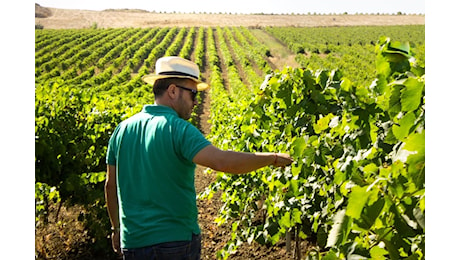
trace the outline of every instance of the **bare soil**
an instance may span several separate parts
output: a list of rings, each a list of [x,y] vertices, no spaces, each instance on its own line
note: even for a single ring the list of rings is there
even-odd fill
[[[39,7],[37,11],[37,5],[35,23],[44,26],[45,29],[82,28],[89,28],[95,24],[99,28],[109,28],[132,27],[136,28],[157,27],[171,27],[176,26],[181,27],[204,26],[238,26],[253,27],[276,26],[315,27],[322,26],[345,26],[368,25],[402,25],[425,24],[425,15],[269,15],[241,14],[204,14],[182,13],[155,13],[138,10],[109,10],[103,11],[75,10]]]

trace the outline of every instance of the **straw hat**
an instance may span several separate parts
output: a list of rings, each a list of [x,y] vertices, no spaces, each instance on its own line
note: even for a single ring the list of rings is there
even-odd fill
[[[176,78],[185,78],[190,79],[196,82],[198,91],[202,91],[208,88],[209,86],[208,84],[199,80],[199,76],[200,72],[197,64],[196,64],[189,60],[180,57],[174,56],[167,57],[162,57],[156,61],[155,69],[155,73],[146,75],[142,79],[143,81],[149,84],[153,85],[156,80],[159,79],[175,77]]]

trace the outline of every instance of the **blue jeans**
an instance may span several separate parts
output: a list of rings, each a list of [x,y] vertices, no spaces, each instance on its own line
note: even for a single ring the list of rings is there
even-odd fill
[[[193,234],[191,241],[186,241],[168,242],[140,248],[128,249],[122,249],[123,253],[123,260],[138,260],[142,259],[149,260],[199,260],[201,253],[201,235],[197,235]]]

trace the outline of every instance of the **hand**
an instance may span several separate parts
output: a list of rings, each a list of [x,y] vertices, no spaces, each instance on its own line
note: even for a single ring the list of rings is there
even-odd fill
[[[276,167],[284,167],[290,165],[293,161],[293,159],[288,155],[290,154],[280,153],[274,153],[275,159],[272,165]]]
[[[120,245],[120,232],[116,230],[115,229],[112,233],[112,246],[115,253],[120,256],[122,255],[122,253]]]

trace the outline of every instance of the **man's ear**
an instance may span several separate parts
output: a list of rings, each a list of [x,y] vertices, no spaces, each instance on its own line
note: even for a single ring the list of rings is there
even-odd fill
[[[175,84],[170,84],[167,89],[168,97],[169,95],[170,99],[175,99],[177,97],[178,93],[178,89]]]

